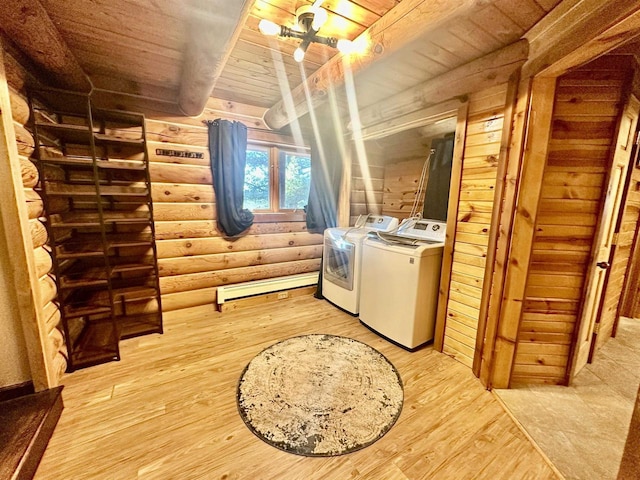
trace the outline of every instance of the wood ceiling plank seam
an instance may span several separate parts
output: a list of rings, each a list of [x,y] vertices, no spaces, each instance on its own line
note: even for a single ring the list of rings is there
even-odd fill
[[[352,3],[355,3],[366,9],[375,13],[380,16],[384,15],[390,10],[399,4],[401,0],[352,0]]]
[[[525,32],[522,28],[495,6],[490,4],[479,10],[470,20],[479,28],[490,28],[490,31],[484,30],[490,35],[497,39],[501,45],[507,45],[520,39]]]
[[[233,65],[227,65],[221,77],[227,75],[235,77],[255,79],[259,79],[267,84],[270,84],[274,86],[278,85],[275,69],[272,69],[265,74],[258,71],[254,72],[249,71],[250,68],[255,67],[250,64],[244,63],[239,63],[237,66]],[[300,82],[303,78],[292,74],[286,78],[291,78],[294,82],[296,81]],[[263,66],[254,66],[258,68]],[[262,75],[268,75],[265,77]]]
[[[272,61],[271,51],[278,51],[271,48],[247,42],[241,39],[239,39],[231,54],[236,55],[240,52],[255,56],[255,58],[259,58],[266,63]],[[283,64],[298,68],[299,63],[294,60],[291,56],[283,55]]]
[[[126,78],[129,80],[161,86],[175,86],[179,84],[180,69],[176,68],[172,73],[167,69],[160,71],[152,69],[148,70],[137,68],[133,71],[124,70],[117,64],[109,65],[105,65],[103,61],[98,60],[90,63],[83,63],[83,67],[89,75],[96,74],[104,74],[110,76]]]
[[[225,79],[220,78],[218,81],[220,82],[219,89],[222,90],[241,90],[245,93],[250,95],[265,96],[272,96],[272,90],[259,85],[251,85],[245,82],[240,81],[236,81]]]
[[[120,79],[115,79],[101,75],[92,75],[92,81],[94,86],[94,90],[101,90],[115,92],[119,92],[123,95],[136,96],[141,98],[162,100],[172,103],[174,102],[178,91],[177,86],[172,89],[138,82],[118,81]]]
[[[452,31],[447,28],[440,29],[445,33],[439,34],[440,30],[436,31],[434,34],[434,39],[438,39],[441,37],[447,37],[447,43],[450,47],[452,53],[463,51],[467,53],[458,53],[458,55],[464,58],[475,58],[487,53],[477,45],[470,41],[468,35],[466,35],[462,38]],[[444,48],[444,42],[434,40],[435,43],[442,48]]]
[[[535,0],[520,0],[517,2],[513,2],[513,0],[494,0],[493,2],[496,8],[509,18],[521,28],[525,31],[529,30],[534,25],[546,14],[546,11],[535,2]]]
[[[261,43],[251,35],[244,35],[244,31],[239,40],[244,44],[266,49],[270,52],[269,58],[273,60],[273,52],[278,52],[284,56],[292,58],[294,50],[297,49],[297,44],[293,44],[272,39],[263,38],[267,39],[267,43]],[[314,44],[310,45],[305,55],[304,63],[314,65],[318,68],[324,63],[326,57],[322,52],[329,52],[334,50],[324,45]],[[231,57],[235,55],[237,51],[246,51],[241,48],[234,48],[231,53]],[[323,48],[310,48],[318,46]],[[264,61],[265,57],[261,57]],[[290,61],[286,63],[292,64]]]
[[[266,89],[279,86],[276,78],[271,81],[267,82],[262,79],[243,76],[224,74],[219,77],[219,81],[223,81],[229,84],[235,84],[241,87],[245,85],[249,86],[258,87],[262,87]]]
[[[496,38],[484,30],[473,23],[468,19],[460,19],[459,21],[447,26],[448,31],[463,41],[467,41],[478,47],[484,55],[499,48],[502,46],[501,42]]]
[[[69,45],[89,45],[113,52],[113,48],[132,50],[141,54],[157,55],[163,57],[175,60],[181,60],[182,56],[182,48],[169,48],[152,44],[141,39],[133,40],[113,32],[107,41],[101,30],[96,30],[89,32],[84,32],[77,30],[63,35]]]
[[[434,58],[433,53],[426,51],[427,52],[419,51],[415,51],[415,54],[424,59],[427,59],[436,64],[436,65],[440,65],[443,69],[443,73],[452,69],[462,64],[466,63],[464,60],[456,59],[457,61],[454,63],[449,63],[442,59]]]
[[[59,17],[71,17],[70,12],[79,13],[96,13],[106,15],[110,17],[115,16],[123,20],[127,20],[131,23],[132,18],[146,18],[147,24],[151,24],[159,26],[166,23],[183,23],[186,19],[186,8],[177,8],[172,12],[170,8],[165,10],[150,9],[156,2],[145,1],[139,4],[134,2],[128,2],[124,0],[68,0],[62,2],[58,0],[42,0],[41,2],[45,7],[48,12]]]
[[[251,102],[251,105],[258,106],[267,108],[274,104],[274,98],[280,99],[279,92],[277,97],[273,97],[269,98],[265,97],[257,98],[252,96],[239,94],[235,91],[231,91],[220,89],[215,89],[214,93],[220,97],[230,101],[243,102]]]
[[[558,5],[561,1],[562,0],[535,0],[536,3],[544,10],[548,13],[549,12]]]

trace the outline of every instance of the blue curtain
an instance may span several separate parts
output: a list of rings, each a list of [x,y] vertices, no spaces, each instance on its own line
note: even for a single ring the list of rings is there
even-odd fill
[[[311,183],[306,218],[308,231],[322,233],[326,228],[337,226],[337,206],[343,168],[343,160],[340,147],[340,141],[333,127],[332,122],[323,122],[325,127],[320,129],[319,138],[314,138],[311,144]]]
[[[253,214],[247,209],[243,209],[244,189],[244,176],[246,160],[247,136],[247,127],[239,122],[218,119],[208,122],[209,146],[213,184],[215,193],[218,222],[218,226],[226,236],[236,236],[251,226],[254,218]]]

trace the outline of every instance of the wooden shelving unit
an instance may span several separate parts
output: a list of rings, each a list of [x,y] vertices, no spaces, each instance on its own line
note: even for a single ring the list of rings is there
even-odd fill
[[[31,116],[41,180],[39,188],[44,201],[62,319],[69,352],[68,371],[120,358],[119,341],[124,338],[153,333],[162,333],[162,314],[146,142],[144,117],[140,114],[94,108],[88,95],[53,89],[31,91]]]

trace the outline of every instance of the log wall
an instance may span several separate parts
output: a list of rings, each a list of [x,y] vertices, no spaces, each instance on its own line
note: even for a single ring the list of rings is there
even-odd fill
[[[383,214],[383,201],[384,167],[385,160],[384,151],[377,142],[367,142],[365,146],[366,155],[366,159],[359,159],[355,153],[352,156],[352,163],[351,170],[352,174],[350,200],[350,225],[354,225],[355,221],[359,215],[366,214]]]
[[[480,311],[481,298],[484,285],[485,265],[489,240],[493,203],[501,144],[504,112],[508,85],[504,84],[470,95],[462,165],[462,171],[454,237],[453,256],[448,298],[446,308],[446,324],[444,330],[443,352],[471,367],[473,362]]]
[[[384,179],[383,202],[382,214],[396,217],[401,220],[410,217],[416,197],[417,192],[423,167],[426,160],[426,155],[425,157],[388,164],[385,169]],[[424,193],[419,200],[415,211],[422,214],[424,202]]]
[[[526,383],[565,384],[573,337],[580,311],[581,300],[600,208],[611,157],[610,149],[613,141],[628,73],[618,65],[605,62],[596,62],[559,78],[555,97],[551,138],[544,172],[531,258],[511,380],[511,385]]]
[[[300,273],[318,271],[322,252],[322,235],[309,233],[302,217],[290,219],[285,215],[257,215],[254,225],[238,238],[225,238],[216,225],[216,207],[209,159],[207,127],[201,121],[222,116],[233,119],[239,118],[209,109],[199,118],[167,118],[159,114],[147,113],[146,123],[158,257],[163,309],[166,311],[216,302],[217,286]],[[278,144],[293,144],[293,139],[262,130],[249,128],[249,142],[253,140]],[[201,153],[203,158],[189,158],[158,155],[159,148]],[[255,125],[259,123],[245,120],[246,125]]]
[[[34,139],[27,126],[30,114],[24,86],[25,79],[28,74],[14,58],[5,52],[5,66],[9,90],[10,105],[19,156],[22,181],[27,207],[33,250],[26,253],[33,255],[39,290],[36,298],[40,299],[40,317],[44,323],[47,336],[44,342],[47,369],[49,370],[49,377],[57,384],[66,370],[68,353],[60,320],[60,312],[56,303],[57,289],[52,270],[52,260],[47,242],[47,234],[44,222],[44,203],[37,190],[39,181],[38,170],[32,157],[34,150]]]

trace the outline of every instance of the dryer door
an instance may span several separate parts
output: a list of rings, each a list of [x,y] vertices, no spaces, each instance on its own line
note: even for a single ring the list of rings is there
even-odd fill
[[[325,238],[323,263],[324,267],[323,275],[326,280],[352,292],[353,288],[355,261],[355,244],[341,238]]]

